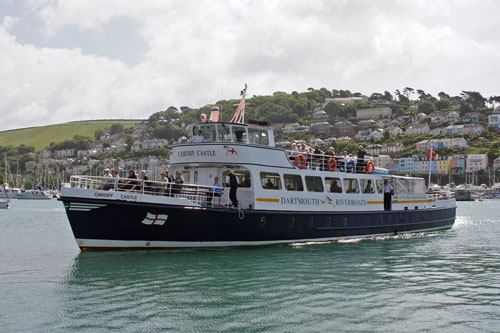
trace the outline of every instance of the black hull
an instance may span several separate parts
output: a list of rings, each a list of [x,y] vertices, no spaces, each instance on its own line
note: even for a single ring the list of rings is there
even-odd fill
[[[81,248],[136,248],[255,245],[332,239],[436,230],[451,228],[455,222],[456,208],[431,209],[396,211],[312,212],[297,212],[271,211],[201,208],[196,208],[140,203],[70,198],[62,198],[73,233]],[[148,213],[169,215],[164,225],[147,225],[142,223]],[[82,205],[87,205],[91,208],[81,209]],[[94,240],[99,242],[90,243],[86,240]]]

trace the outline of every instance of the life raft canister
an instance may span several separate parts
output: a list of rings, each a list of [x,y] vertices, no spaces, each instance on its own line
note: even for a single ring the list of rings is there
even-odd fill
[[[366,165],[366,169],[365,167],[367,173],[369,174],[373,174],[373,173],[375,169],[375,167],[372,161],[368,161]]]
[[[333,171],[332,172],[336,170],[337,166],[337,162],[336,161],[333,157],[328,160],[328,167],[329,171]]]
[[[305,168],[307,164],[305,156],[301,154],[300,154],[296,156],[295,160],[295,164],[299,169],[303,169]]]

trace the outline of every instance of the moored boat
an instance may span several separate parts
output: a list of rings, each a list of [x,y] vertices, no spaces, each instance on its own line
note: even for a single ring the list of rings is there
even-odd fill
[[[22,190],[19,192],[15,194],[15,198],[19,199],[36,200],[48,200],[53,198],[53,195],[47,191],[37,188],[33,188],[35,189],[26,190]]]
[[[271,244],[337,240],[345,238],[440,230],[452,227],[455,220],[456,204],[452,195],[426,194],[424,178],[390,176],[386,169],[376,168],[370,160],[361,160],[351,165],[343,158],[327,155],[286,151],[275,146],[273,129],[262,123],[244,121],[246,86],[235,115],[230,122],[220,122],[215,109],[209,120],[187,127],[193,135],[192,141],[171,146],[170,172],[185,182],[166,182],[84,176],[72,176],[69,184],[62,189],[60,197],[64,204],[73,233],[79,247],[83,249],[209,247]],[[384,204],[384,183],[390,181],[393,185],[393,196]],[[234,197],[230,188],[230,180],[236,178],[239,184]],[[213,185],[216,177],[222,180],[222,188]]]

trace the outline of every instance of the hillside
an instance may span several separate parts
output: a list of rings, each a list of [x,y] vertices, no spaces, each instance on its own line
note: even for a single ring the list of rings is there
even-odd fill
[[[4,131],[0,132],[0,146],[17,146],[23,144],[27,146],[33,146],[37,152],[53,142],[60,142],[71,139],[76,135],[87,136],[93,138],[94,134],[97,129],[108,128],[114,124],[122,124],[125,128],[129,128],[143,121],[141,120],[92,120],[88,121],[77,121],[60,124],[20,129]]]

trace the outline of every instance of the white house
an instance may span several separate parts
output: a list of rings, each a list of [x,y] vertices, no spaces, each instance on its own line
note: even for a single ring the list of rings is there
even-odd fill
[[[393,162],[392,158],[388,155],[380,155],[373,157],[373,161],[376,167],[386,168],[388,169],[393,167]]]
[[[297,123],[291,123],[289,124],[285,124],[285,126],[283,128],[283,133],[291,133],[295,132],[300,125]]]
[[[488,116],[488,127],[491,127],[500,128],[500,114],[493,114]]]
[[[314,112],[312,116],[312,119],[315,120],[323,119],[328,118],[328,114],[324,111],[317,111],[319,112]]]
[[[487,154],[469,154],[468,156],[467,154],[466,167],[466,172],[470,172],[474,171],[485,170],[487,167],[488,163],[488,159]]]
[[[441,128],[437,128],[433,129],[428,133],[433,136],[437,136],[442,134],[442,132]]]
[[[431,123],[438,123],[444,121],[446,118],[445,114],[441,112],[436,111],[436,112],[431,113]]]
[[[392,112],[391,108],[387,107],[377,107],[379,108],[362,109],[358,109],[356,112],[356,117],[359,118],[375,118],[381,116],[391,116]]]
[[[391,136],[396,136],[403,135],[404,132],[403,131],[401,128],[396,126],[397,127],[394,127],[390,129],[388,129]]]
[[[407,135],[420,135],[429,133],[430,129],[431,128],[427,125],[429,124],[412,124],[408,126],[405,133]]]
[[[403,143],[399,142],[394,142],[390,143],[386,143],[382,145],[382,148],[381,153],[384,154],[394,155],[398,154],[402,152],[404,147]]]
[[[460,121],[460,117],[458,113],[453,111],[447,114],[446,117],[448,123],[455,123],[459,121]]]

